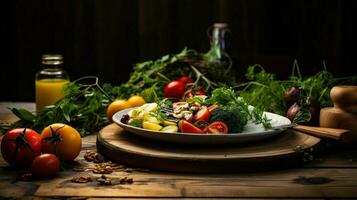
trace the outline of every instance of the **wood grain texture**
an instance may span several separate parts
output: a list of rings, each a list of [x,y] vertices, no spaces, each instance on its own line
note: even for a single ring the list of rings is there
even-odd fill
[[[349,131],[351,130],[343,129],[332,128],[320,127],[316,127],[300,125],[296,125],[298,126],[294,126],[292,129],[306,133],[313,135],[318,137],[331,139],[338,140],[342,142],[349,142],[348,138],[352,137],[347,135],[352,133]]]
[[[47,182],[47,185],[42,184],[35,194],[42,197],[60,196],[58,197],[73,196],[110,197],[162,197],[170,198],[179,197],[210,198],[214,197],[227,198],[231,197],[254,198],[318,198],[329,197],[334,198],[357,197],[357,174],[356,170],[346,169],[323,169],[319,170],[311,169],[293,169],[289,170],[284,170],[267,173],[229,174],[216,174],[202,175],[182,173],[173,173],[152,171],[142,172],[138,171],[128,175],[134,179],[134,184],[128,185],[100,186],[94,182],[82,184],[74,184],[69,181],[71,177],[66,176],[53,180]],[[122,173],[114,173],[107,176],[112,177],[122,176]],[[101,175],[91,175],[98,178]]]
[[[317,145],[321,141],[318,138],[295,131],[289,130],[273,138],[257,143],[241,145],[209,146],[200,146],[180,145],[169,143],[158,142],[144,138],[128,133],[116,124],[112,124],[103,128],[99,133],[97,139],[97,148],[100,153],[113,160],[137,167],[143,167],[158,170],[183,172],[206,173],[217,173],[259,171],[287,168],[302,162],[302,152]]]

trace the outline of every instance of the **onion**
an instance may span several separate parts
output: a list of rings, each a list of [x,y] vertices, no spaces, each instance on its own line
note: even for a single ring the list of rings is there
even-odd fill
[[[314,125],[318,126],[319,124],[320,109],[321,109],[319,104],[315,102],[311,102],[309,106],[310,118],[310,120],[308,124]]]
[[[297,102],[300,96],[301,90],[298,86],[294,86],[292,87],[287,91],[286,92],[284,96],[284,99],[287,106],[291,106],[292,105],[296,102]]]
[[[296,102],[291,106],[290,107],[287,112],[286,117],[291,120],[293,120],[296,116],[299,111],[300,111],[300,107]]]

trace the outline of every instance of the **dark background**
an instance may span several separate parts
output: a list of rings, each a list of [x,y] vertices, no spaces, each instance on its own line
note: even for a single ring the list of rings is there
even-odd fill
[[[59,53],[64,55],[66,69],[73,80],[84,75],[97,75],[102,83],[107,82],[119,84],[127,80],[134,63],[158,58],[165,54],[179,52],[186,46],[205,53],[209,48],[209,41],[206,34],[206,29],[215,22],[227,22],[232,32],[229,49],[229,53],[233,59],[237,78],[242,77],[248,65],[258,63],[264,65],[266,70],[277,74],[278,78],[287,78],[291,72],[293,60],[297,58],[303,75],[311,75],[322,69],[322,60],[326,61],[327,68],[337,76],[356,75],[355,57],[356,53],[356,26],[357,12],[356,1],[331,0],[208,0],[59,0],[13,0],[1,5],[1,32],[0,43],[1,55],[0,100],[23,101],[34,101],[34,74],[41,69],[41,55],[47,53]]]

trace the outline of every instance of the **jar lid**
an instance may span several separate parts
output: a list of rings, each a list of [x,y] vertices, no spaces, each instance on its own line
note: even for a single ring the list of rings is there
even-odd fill
[[[229,27],[228,26],[228,24],[226,23],[214,23],[213,26],[215,28],[220,28],[221,29]]]
[[[42,64],[47,65],[59,65],[63,64],[63,56],[59,54],[46,54],[42,55]]]

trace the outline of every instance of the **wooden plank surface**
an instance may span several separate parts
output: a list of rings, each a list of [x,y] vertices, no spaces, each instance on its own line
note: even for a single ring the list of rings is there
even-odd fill
[[[234,198],[238,197],[250,199],[279,198],[304,198],[309,199],[313,198],[322,199],[357,197],[357,149],[345,149],[333,145],[326,153],[314,161],[295,168],[256,173],[214,174],[202,174],[174,173],[155,171],[150,171],[143,169],[135,169],[116,171],[105,176],[115,179],[126,176],[134,179],[132,184],[119,184],[107,186],[100,186],[97,181],[81,184],[76,184],[69,181],[75,176],[89,176],[95,179],[101,176],[90,171],[78,172],[72,171],[71,168],[61,172],[54,178],[26,182],[17,180],[17,176],[27,170],[11,169],[0,156],[0,198],[10,197],[15,198],[26,198],[47,197],[51,198],[64,197],[95,198],[105,197],[109,198],[124,197],[131,199],[160,197],[173,198],[181,197],[208,198],[218,197],[223,198]],[[95,163],[85,161],[83,157],[87,150],[96,151],[96,134],[83,138],[83,148],[80,155],[72,165],[72,168],[81,167],[88,169],[93,167]],[[3,107],[9,104],[1,103],[0,111],[4,110],[8,113],[0,113],[0,119],[6,121],[16,119]],[[24,104],[13,104],[18,107]]]
[[[319,170],[311,169],[293,169],[266,173],[258,173],[226,175],[222,174],[207,175],[187,174],[178,174],[159,172],[155,171],[149,172],[135,172],[128,175],[134,179],[134,184],[130,185],[100,186],[93,182],[80,185],[69,182],[70,174],[54,180],[49,181],[47,185],[41,185],[35,195],[42,196],[72,196],[121,197],[232,197],[275,198],[292,197],[299,198],[304,197],[308,198],[323,197],[343,198],[346,197],[357,196],[357,175],[356,170],[344,169],[339,170],[333,169],[323,169]],[[120,173],[108,175],[109,177],[124,176]]]

